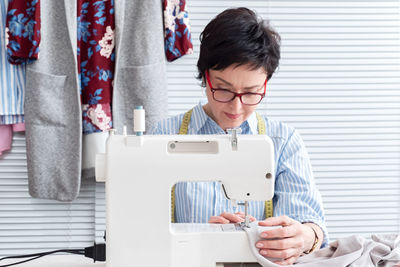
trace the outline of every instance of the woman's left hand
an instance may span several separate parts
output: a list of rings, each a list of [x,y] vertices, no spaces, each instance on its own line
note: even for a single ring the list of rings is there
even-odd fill
[[[261,233],[261,238],[266,238],[269,240],[261,240],[256,243],[256,247],[259,248],[259,251],[262,256],[270,258],[277,258],[282,259],[275,262],[276,264],[283,265],[292,265],[304,251],[308,251],[313,245],[315,237],[313,230],[308,226],[286,216],[280,216],[278,217],[272,217],[259,222],[259,226],[283,226],[281,228],[265,231]]]

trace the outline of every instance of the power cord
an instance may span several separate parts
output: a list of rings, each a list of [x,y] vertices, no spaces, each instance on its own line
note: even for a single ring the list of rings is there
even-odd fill
[[[104,261],[106,260],[106,256],[105,252],[106,248],[105,243],[102,243],[98,244],[94,243],[94,245],[83,249],[64,249],[45,252],[32,254],[21,255],[13,256],[9,256],[1,258],[0,261],[2,261],[7,259],[11,259],[30,258],[25,260],[9,264],[4,265],[0,265],[0,267],[7,267],[16,265],[34,260],[47,255],[63,252],[73,254],[83,255],[86,257],[91,258],[95,261],[93,262],[100,261]]]
[[[93,262],[99,261],[103,262],[106,261],[106,244],[104,243],[96,244],[95,242],[94,245],[90,247],[86,247],[84,251],[85,258],[86,257],[91,258],[95,261]]]

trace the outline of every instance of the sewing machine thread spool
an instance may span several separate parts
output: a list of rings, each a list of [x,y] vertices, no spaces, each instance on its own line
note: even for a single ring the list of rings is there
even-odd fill
[[[143,106],[136,106],[133,113],[134,113],[133,120],[134,129],[133,129],[137,136],[141,136],[145,130],[145,111],[143,108]]]

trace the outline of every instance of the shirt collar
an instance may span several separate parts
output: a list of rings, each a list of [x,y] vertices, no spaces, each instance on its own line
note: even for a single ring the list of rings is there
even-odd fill
[[[200,102],[193,108],[193,112],[192,117],[196,115],[196,123],[193,123],[193,120],[191,120],[191,133],[196,135],[199,131],[207,122],[216,124],[217,127],[217,125],[215,121],[206,114],[203,108],[204,103]],[[256,134],[258,133],[258,123],[255,112],[253,112],[246,121],[243,122],[240,127],[241,128],[243,133]]]
[[[199,130],[203,127],[209,117],[208,116],[205,112],[202,106],[203,106],[204,102],[203,104],[201,100],[193,109],[192,118],[196,116],[196,122],[195,124],[193,119],[191,119],[190,125],[191,127],[191,132],[194,134],[198,134]]]

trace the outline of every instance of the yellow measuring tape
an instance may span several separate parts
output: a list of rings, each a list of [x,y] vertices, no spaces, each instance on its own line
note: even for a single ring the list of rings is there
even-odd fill
[[[257,113],[256,114],[256,115],[258,123],[258,134],[266,134],[266,129],[265,122],[261,116]],[[273,217],[273,204],[272,200],[267,200],[269,201],[265,201],[265,216],[266,218]]]
[[[192,109],[185,113],[180,127],[179,134],[182,135],[187,134],[190,121],[193,109]],[[174,223],[175,221],[175,185],[174,185],[171,191],[171,222]],[[256,115],[258,123],[258,133],[261,134],[265,134],[266,132],[266,128],[265,123],[262,117],[257,113],[256,114]],[[268,200],[270,201],[265,201],[265,214],[266,218],[272,217],[273,215],[273,205],[272,200]]]

